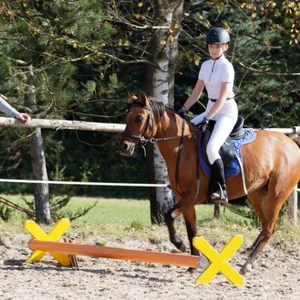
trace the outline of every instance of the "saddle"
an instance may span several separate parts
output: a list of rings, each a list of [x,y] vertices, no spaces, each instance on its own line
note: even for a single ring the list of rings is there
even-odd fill
[[[235,157],[235,151],[232,143],[232,139],[239,139],[244,137],[245,135],[245,130],[243,127],[244,123],[244,119],[242,116],[238,116],[237,122],[236,123],[232,131],[223,144],[219,151],[221,157],[225,168],[226,168]],[[202,154],[204,159],[208,162],[208,158],[206,152],[207,144],[209,140],[215,124],[215,120],[210,120],[206,130],[203,135],[202,138]]]

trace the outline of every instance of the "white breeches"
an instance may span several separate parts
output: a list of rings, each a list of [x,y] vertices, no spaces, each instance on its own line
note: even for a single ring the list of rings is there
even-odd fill
[[[222,109],[211,119],[216,121],[214,128],[207,146],[206,152],[209,160],[210,164],[213,164],[216,160],[221,158],[219,152],[221,147],[231,132],[233,128],[236,123],[238,116],[238,108],[236,102],[233,100],[229,100],[224,103]],[[191,120],[193,124],[197,125],[200,123],[210,110],[214,103],[209,100],[206,111]]]

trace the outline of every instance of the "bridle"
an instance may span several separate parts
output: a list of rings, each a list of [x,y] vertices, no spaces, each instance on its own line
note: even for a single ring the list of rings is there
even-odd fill
[[[153,137],[149,138],[145,138],[145,135],[149,128],[151,122],[152,125],[153,123],[153,111],[151,107],[149,106],[144,105],[141,103],[137,101],[136,101],[134,102],[133,102],[127,113],[129,113],[130,109],[135,106],[138,106],[143,108],[149,110],[149,112],[144,130],[142,134],[140,136],[129,133],[125,131],[121,134],[124,136],[139,140],[139,141],[142,146],[146,144],[147,142],[154,143],[156,142],[156,139]],[[153,135],[153,125],[152,127],[152,137]]]
[[[147,106],[142,104],[141,102],[137,101],[133,102],[127,113],[129,112],[132,107],[137,106],[149,110],[149,112],[146,123],[143,133],[139,136],[140,135],[135,135],[125,131],[121,135],[126,136],[138,140],[142,146],[144,146],[149,142],[153,144],[157,142],[170,140],[177,139],[193,135],[197,134],[196,133],[196,132],[185,135],[184,134],[184,129],[186,121],[182,118],[182,132],[181,136],[166,137],[162,138],[157,138],[153,137],[153,122],[154,124],[153,110],[151,106]],[[145,135],[147,131],[148,131],[150,126],[152,126],[152,133],[150,138],[146,138]],[[162,111],[159,116],[160,120],[163,116],[163,112]]]
[[[185,126],[186,124],[186,120],[182,118],[182,131],[180,136],[176,136],[163,138],[155,138],[153,135],[154,134],[153,129],[154,118],[153,115],[153,108],[150,106],[144,105],[137,100],[132,103],[130,108],[128,110],[127,114],[133,106],[137,106],[149,110],[149,112],[146,123],[145,128],[141,136],[136,135],[123,131],[122,135],[138,140],[144,151],[144,155],[146,158],[146,152],[145,145],[149,142],[153,144],[157,142],[170,140],[175,139],[180,139],[179,144],[179,149],[176,164],[175,179],[176,187],[178,183],[179,165],[183,143],[184,137],[195,135],[197,131],[184,135]],[[200,183],[199,168],[197,168],[199,162],[197,161],[197,167],[196,165],[197,175],[197,189],[195,197],[193,203],[198,196],[200,189]],[[145,135],[151,125],[152,125],[152,136],[150,138],[146,138]],[[164,109],[160,109],[158,115],[160,121],[162,118],[164,113]],[[167,108],[160,102],[158,102],[165,108]],[[168,109],[172,110],[172,109],[167,107]],[[196,159],[198,160],[198,155]]]

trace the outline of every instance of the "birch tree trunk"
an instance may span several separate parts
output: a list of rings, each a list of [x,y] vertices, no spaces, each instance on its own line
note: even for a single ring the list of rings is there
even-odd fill
[[[184,0],[169,1],[157,0],[157,12],[156,16],[157,24],[160,28],[156,33],[152,42],[151,48],[151,52],[153,56],[153,62],[158,66],[151,69],[152,79],[152,87],[151,89],[153,97],[161,101],[165,104],[172,106],[174,105],[174,72],[176,63],[178,47],[179,24],[183,9]],[[167,187],[158,187],[150,193],[151,209],[151,221],[159,224],[163,222],[163,216],[173,205],[175,200],[172,191]],[[168,174],[165,162],[157,146],[155,144],[152,150],[150,148],[150,154],[153,149],[153,164],[150,168],[154,175],[154,182],[157,183],[168,184]]]
[[[36,128],[33,132],[31,136],[30,148],[31,152],[32,164],[33,172],[35,180],[48,180],[45,155],[44,156],[43,140],[40,128]],[[38,223],[51,224],[52,220],[51,218],[49,196],[49,188],[48,184],[43,184],[39,183],[34,185],[34,193],[36,212],[36,220]],[[33,69],[31,64],[28,68],[27,83],[27,90],[25,96],[25,105],[33,111],[36,111],[36,99],[35,88],[33,84]]]

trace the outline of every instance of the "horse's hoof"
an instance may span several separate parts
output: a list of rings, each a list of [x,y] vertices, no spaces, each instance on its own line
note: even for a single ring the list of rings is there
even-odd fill
[[[177,237],[173,239],[172,242],[176,247],[176,248],[182,252],[185,252],[186,251],[186,247],[182,240],[178,237]]]
[[[182,244],[181,242],[181,244],[176,247],[182,252],[185,252],[186,251],[186,247],[183,242]]]
[[[187,272],[191,273],[191,274],[196,272],[197,270],[198,269],[194,268],[191,267],[187,269]]]
[[[245,265],[241,268],[239,273],[242,275],[246,275],[245,274],[252,271],[253,269],[251,265],[245,264],[247,265]]]

